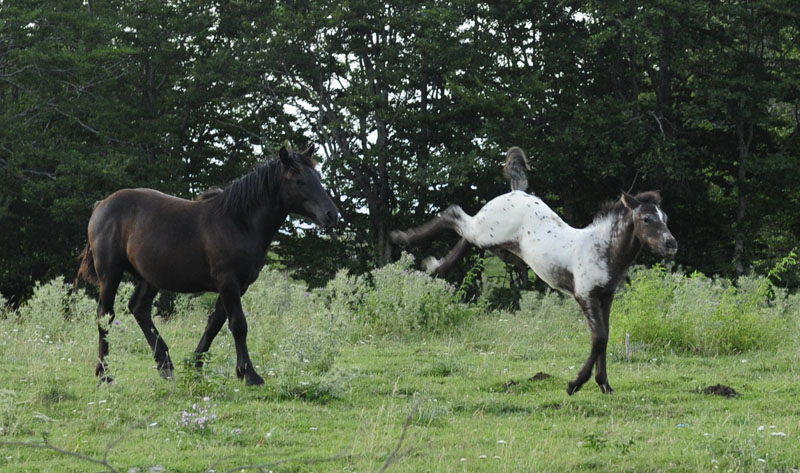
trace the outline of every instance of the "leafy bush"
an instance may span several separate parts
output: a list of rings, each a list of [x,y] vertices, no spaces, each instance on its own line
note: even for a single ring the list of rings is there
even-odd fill
[[[357,330],[376,335],[405,335],[420,331],[435,333],[442,333],[473,317],[478,309],[458,301],[456,289],[444,280],[432,278],[423,272],[412,269],[413,257],[405,252],[398,261],[361,276],[351,276],[341,270],[320,293],[332,314],[351,314]]]
[[[266,269],[261,272],[257,281],[252,284],[243,297],[242,302],[244,310],[248,313],[274,320],[289,317],[295,317],[299,314],[315,313],[319,310],[319,306],[304,284],[290,278],[287,272]]]
[[[798,296],[789,296],[786,291],[774,286],[768,276],[742,276],[734,286],[729,280],[710,278],[696,272],[688,276],[678,272],[669,272],[665,267],[658,265],[650,269],[636,268],[632,271],[630,282],[618,296],[612,308],[612,341],[621,344],[626,332],[634,343],[642,343],[653,349],[708,355],[732,354],[755,349],[773,348],[778,344],[798,306]]]
[[[59,340],[66,336],[70,333],[70,324],[74,322],[83,323],[87,320],[94,320],[96,313],[97,304],[82,291],[76,292],[72,291],[71,285],[65,283],[64,278],[60,276],[46,283],[36,283],[32,296],[21,305],[16,312],[17,318],[28,326],[34,328],[39,327],[46,335],[49,340]]]

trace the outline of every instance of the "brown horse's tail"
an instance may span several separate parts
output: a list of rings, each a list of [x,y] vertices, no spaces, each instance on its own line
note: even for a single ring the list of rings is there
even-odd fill
[[[95,267],[93,253],[89,244],[87,244],[81,254],[81,263],[75,280],[74,287],[78,287],[79,279],[82,278],[87,282],[95,286],[99,285],[99,279]]]

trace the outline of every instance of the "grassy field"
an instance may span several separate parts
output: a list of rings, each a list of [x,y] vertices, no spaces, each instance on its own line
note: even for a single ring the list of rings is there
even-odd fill
[[[610,343],[609,376],[617,394],[604,397],[592,380],[572,397],[564,389],[589,352],[589,333],[575,303],[553,295],[524,299],[519,312],[507,313],[453,303],[443,308],[424,296],[454,289],[400,266],[374,275],[370,283],[341,275],[325,289],[311,293],[277,273],[267,273],[247,297],[250,354],[268,383],[262,387],[246,387],[235,378],[232,336],[225,329],[213,344],[207,368],[199,375],[182,361],[194,348],[204,325],[205,299],[181,298],[177,317],[157,323],[178,366],[174,382],[161,379],[137,324],[123,308],[126,287],[117,302],[118,322],[112,325],[109,363],[116,382],[98,388],[93,374],[97,336],[91,300],[70,298],[58,282],[40,288],[37,301],[0,320],[0,471],[120,472],[283,471],[345,472],[666,471],[800,472],[800,420],[797,316],[784,321],[778,340],[752,350],[699,356],[634,340],[631,361],[627,361],[620,341]],[[738,393],[734,398],[704,393],[706,386],[726,384]],[[448,316],[431,323],[431,311]]]

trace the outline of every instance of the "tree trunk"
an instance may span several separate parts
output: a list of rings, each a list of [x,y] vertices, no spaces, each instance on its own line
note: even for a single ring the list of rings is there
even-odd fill
[[[735,276],[738,277],[745,273],[745,223],[747,206],[748,188],[746,180],[747,178],[747,164],[750,146],[752,141],[754,124],[742,121],[737,122],[737,131],[739,158],[736,184],[738,197],[737,198],[736,221],[733,259]]]

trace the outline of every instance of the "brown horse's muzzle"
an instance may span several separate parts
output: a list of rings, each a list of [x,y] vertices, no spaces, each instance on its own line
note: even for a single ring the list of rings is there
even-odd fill
[[[314,219],[316,224],[321,227],[327,229],[333,228],[336,224],[338,220],[338,209],[333,205],[331,205],[330,208],[322,210],[315,212],[315,217]]]

